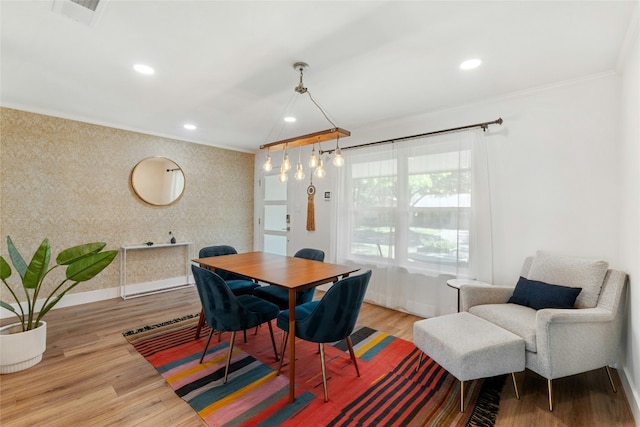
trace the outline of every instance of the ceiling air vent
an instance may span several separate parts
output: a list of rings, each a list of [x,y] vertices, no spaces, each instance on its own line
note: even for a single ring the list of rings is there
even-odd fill
[[[95,12],[99,2],[99,0],[72,0],[70,1],[86,8],[91,10],[91,11]]]
[[[61,15],[79,22],[90,26],[94,25],[104,9],[104,5],[108,0],[53,0],[53,11]]]

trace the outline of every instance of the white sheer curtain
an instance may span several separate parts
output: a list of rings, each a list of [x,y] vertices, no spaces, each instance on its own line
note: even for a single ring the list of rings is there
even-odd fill
[[[366,299],[377,304],[406,311],[427,317],[453,312],[457,310],[457,292],[446,286],[446,280],[453,277],[491,279],[491,217],[486,155],[481,131],[466,131],[399,143],[374,146],[349,151],[345,167],[338,174],[336,258],[338,263],[359,265],[364,269],[372,269],[373,273]]]

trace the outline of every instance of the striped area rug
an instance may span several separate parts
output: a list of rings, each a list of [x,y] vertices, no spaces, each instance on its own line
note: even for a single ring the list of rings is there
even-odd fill
[[[128,331],[123,334],[136,350],[154,366],[176,393],[192,407],[209,426],[467,426],[494,426],[504,376],[465,383],[465,413],[459,413],[459,382],[431,359],[425,356],[419,372],[415,370],[419,352],[411,342],[365,327],[358,328],[352,337],[361,375],[357,377],[344,341],[325,346],[329,395],[329,402],[324,403],[320,361],[317,345],[296,339],[296,402],[288,404],[288,360],[286,355],[281,375],[277,375],[278,363],[275,359],[266,325],[248,332],[245,344],[241,333],[237,334],[228,383],[222,384],[230,334],[223,334],[221,343],[214,336],[203,365],[198,362],[209,332],[206,326],[199,340],[194,340],[197,314],[159,324]],[[275,328],[276,343],[280,342],[282,332]]]

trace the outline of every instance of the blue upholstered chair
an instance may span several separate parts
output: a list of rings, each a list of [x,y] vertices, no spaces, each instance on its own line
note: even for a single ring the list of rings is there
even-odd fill
[[[335,342],[345,339],[358,377],[360,375],[350,336],[353,332],[371,275],[370,270],[363,274],[345,278],[335,283],[319,301],[313,301],[297,306],[295,314],[295,336],[304,340],[319,343],[324,391],[324,400],[328,402],[324,348],[322,344]],[[289,334],[289,310],[283,310],[277,317],[277,326],[285,331],[280,362],[279,373],[282,366],[282,360]]]
[[[202,364],[215,329],[221,332],[231,332],[229,347],[225,371],[224,382],[226,384],[235,338],[236,332],[248,329],[266,322],[269,327],[275,358],[278,359],[271,321],[276,318],[280,310],[276,305],[260,299],[251,295],[245,295],[235,296],[226,283],[218,274],[208,271],[192,264],[192,269],[205,317],[211,328],[204,350],[200,359]]]
[[[288,290],[284,288],[272,285],[257,287],[252,291],[254,295],[271,302],[279,306],[281,310],[287,309],[289,307],[288,302]],[[324,261],[325,253],[321,250],[308,248],[304,248],[295,253],[294,257],[307,259],[322,262]],[[315,288],[309,289],[296,293],[296,305],[298,305],[312,301],[315,292]]]
[[[230,289],[236,296],[241,295],[248,295],[252,294],[254,289],[260,286],[249,278],[233,273],[219,270],[215,270],[215,273],[219,275],[227,284]],[[202,248],[199,252],[199,258],[205,258],[224,255],[237,254],[236,249],[228,245],[216,245]],[[205,320],[202,310],[201,312],[195,336],[195,340],[200,337],[200,332]],[[246,332],[245,334],[245,343],[246,341]]]

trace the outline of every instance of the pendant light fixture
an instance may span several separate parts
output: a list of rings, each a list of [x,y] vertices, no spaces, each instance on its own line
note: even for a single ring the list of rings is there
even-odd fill
[[[287,172],[291,169],[291,165],[288,154],[286,148],[286,144],[285,147],[283,155],[283,160],[280,169],[280,173],[279,178],[280,182],[285,182],[288,180],[288,176]]]
[[[318,158],[316,154],[315,145],[314,143],[312,150],[311,155],[312,156],[310,156],[308,164],[310,168],[316,168],[318,165]]]
[[[344,158],[341,153],[341,150],[339,146],[339,138],[340,137],[336,138],[336,146],[334,154],[334,157],[332,162],[335,167],[342,167],[344,164]]]
[[[299,157],[297,165],[296,172],[294,176],[297,181],[302,181],[305,177],[305,175],[301,160],[301,148],[299,151]]]
[[[320,158],[318,167],[315,169],[314,174],[317,178],[323,178],[326,176],[326,172],[324,168],[322,158],[321,160]]]
[[[267,156],[264,164],[263,165],[263,169],[265,172],[269,172],[271,171],[273,166],[272,165],[271,157],[268,149],[267,154]]]
[[[337,167],[344,165],[344,158],[341,153],[339,145],[339,138],[350,136],[350,132],[339,127],[330,119],[325,111],[313,97],[308,89],[304,86],[303,79],[304,70],[308,68],[308,64],[301,62],[297,62],[292,65],[300,74],[299,84],[293,89],[299,94],[307,94],[312,102],[332,126],[332,128],[292,138],[261,145],[260,149],[268,149],[267,158],[263,166],[263,170],[267,171],[271,163],[269,152],[272,150],[284,150],[283,163],[281,169],[280,179],[282,182],[286,181],[286,173],[291,167],[290,161],[287,152],[287,148],[291,148],[300,147],[313,144],[313,146],[308,164],[310,168],[314,170],[313,174],[319,178],[326,176],[321,155],[325,153],[332,154],[334,152],[333,165]],[[336,148],[332,150],[323,151],[321,148],[318,154],[314,145],[332,139],[336,139]],[[300,158],[296,168],[295,178],[300,180],[304,178],[304,172]]]

